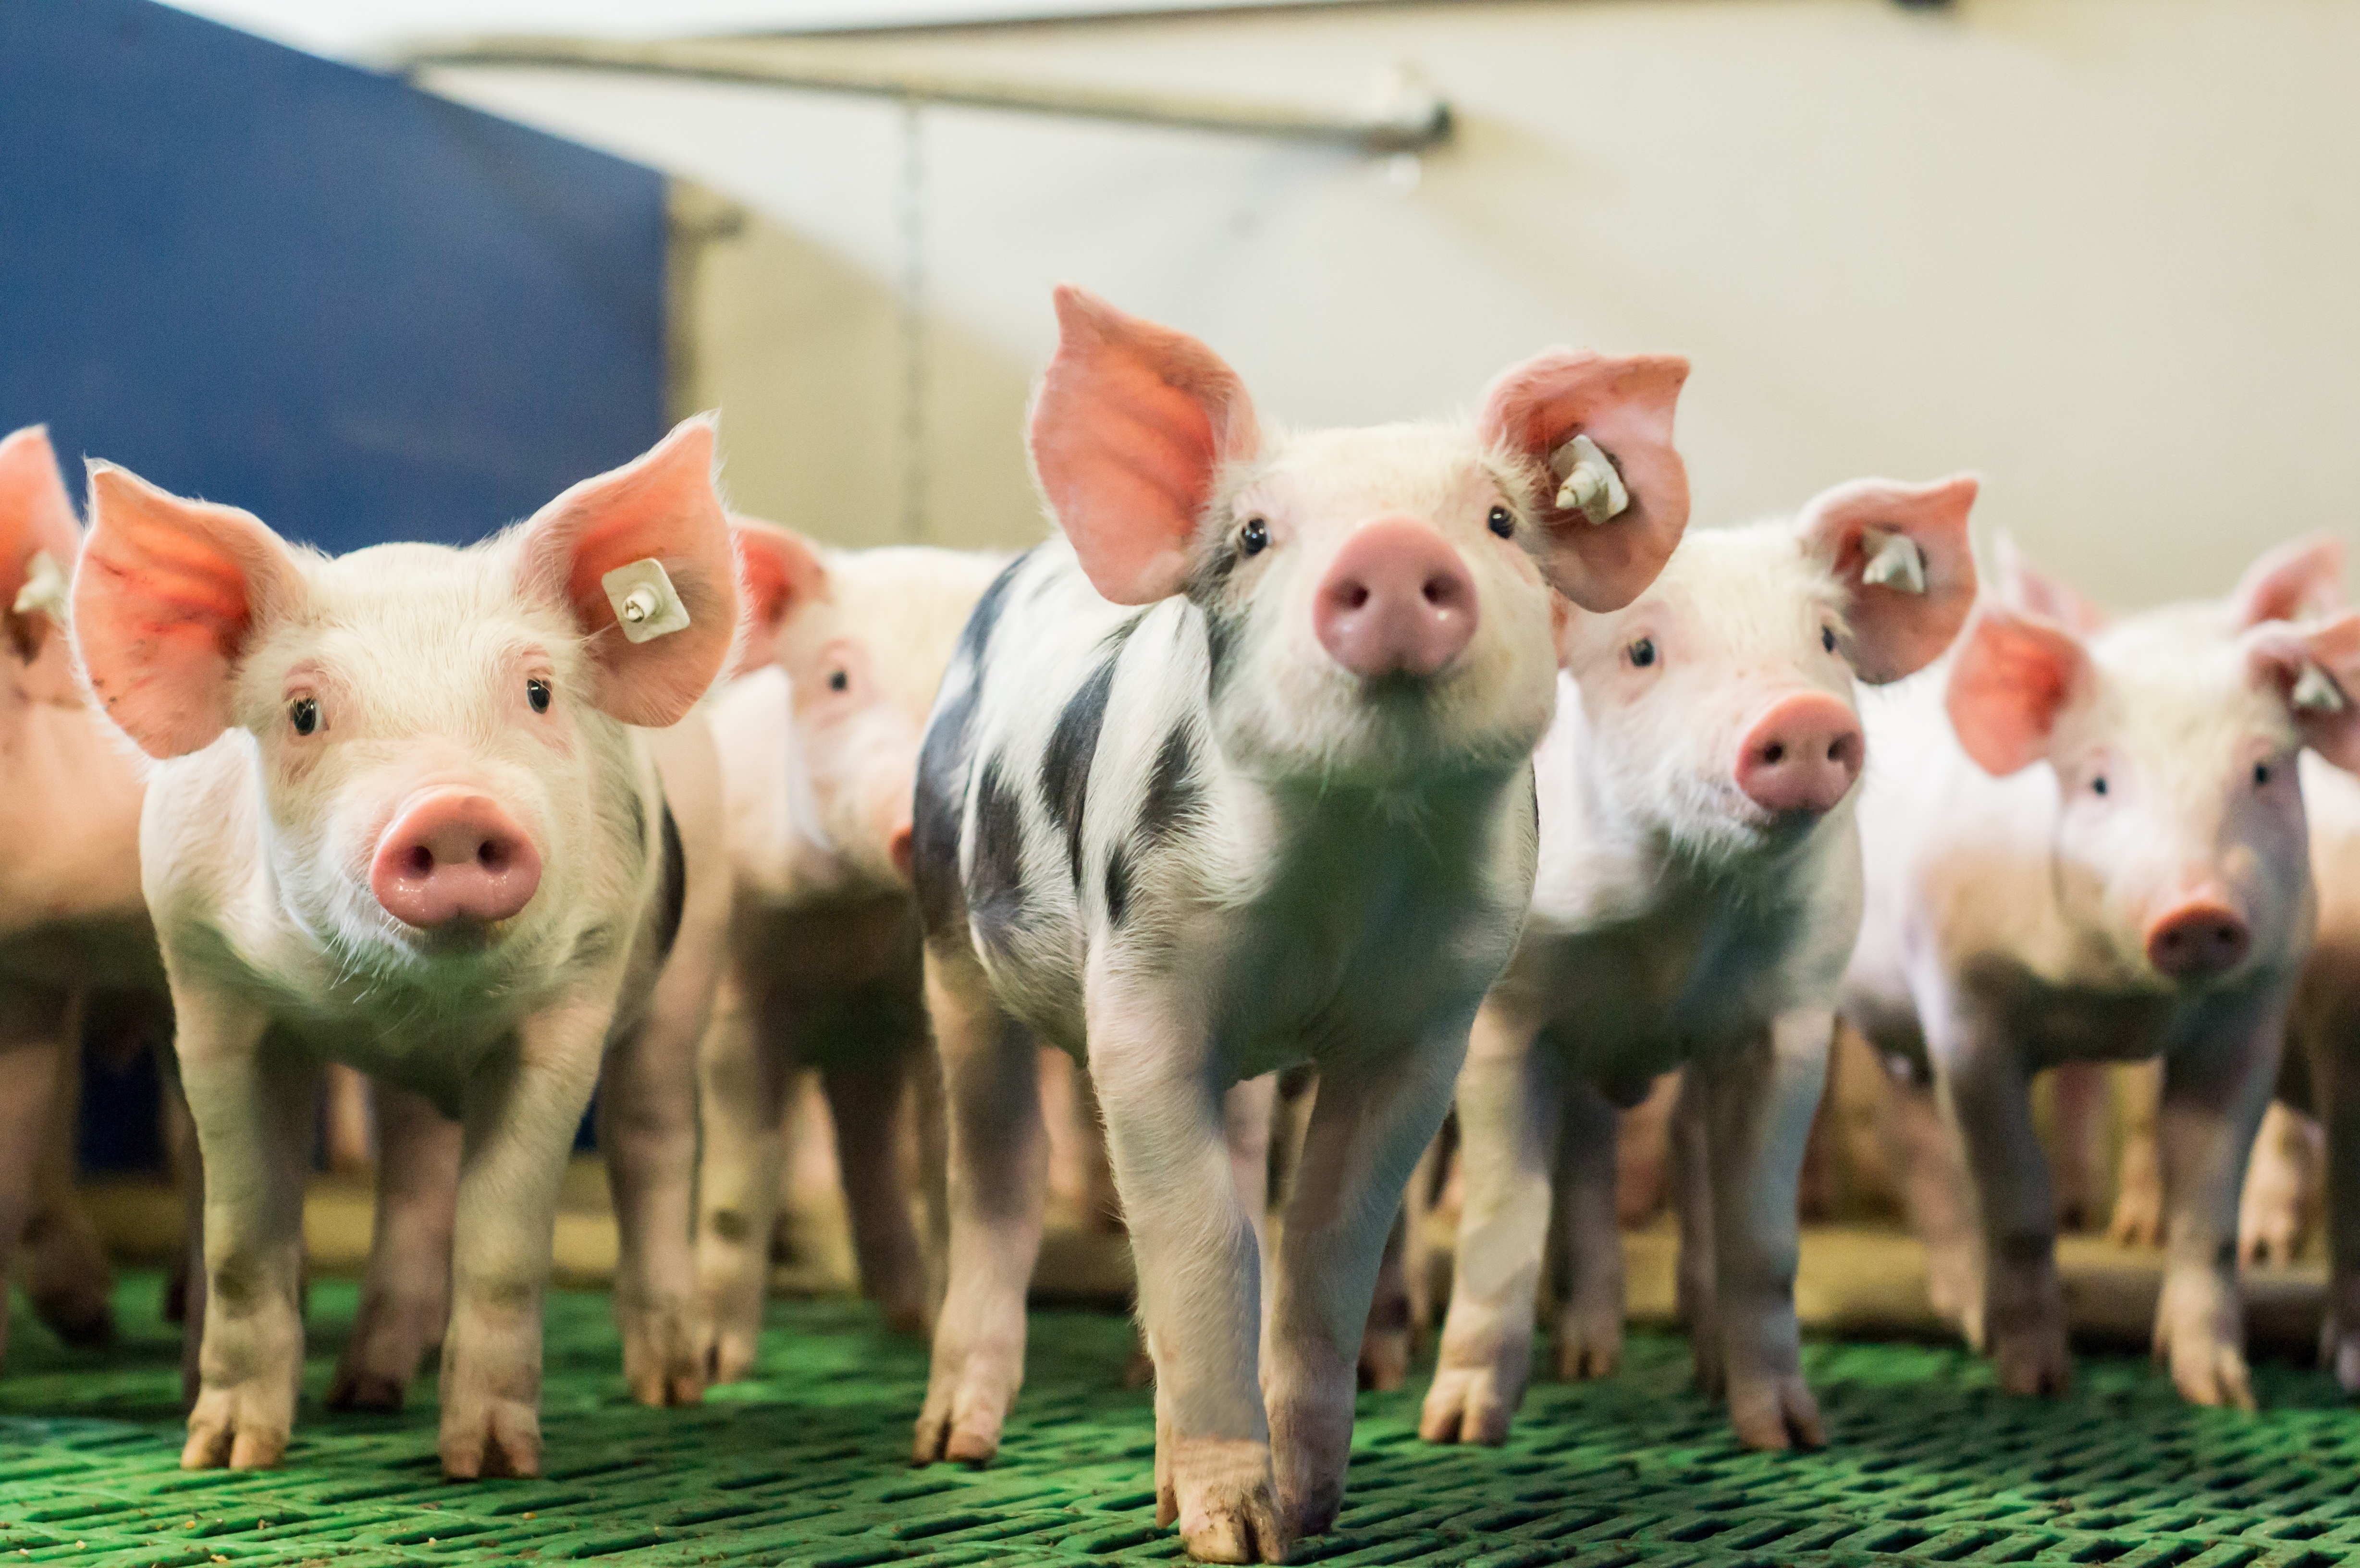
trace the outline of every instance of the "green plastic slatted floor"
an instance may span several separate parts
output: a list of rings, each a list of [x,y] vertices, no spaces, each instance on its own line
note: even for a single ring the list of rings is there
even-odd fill
[[[1119,1318],[1048,1312],[1033,1318],[1031,1378],[998,1465],[983,1473],[902,1464],[924,1367],[917,1346],[888,1336],[865,1307],[836,1302],[775,1304],[759,1381],[723,1390],[699,1411],[649,1411],[627,1403],[604,1296],[555,1295],[550,1310],[544,1479],[457,1486],[438,1475],[431,1393],[400,1417],[328,1416],[315,1403],[354,1305],[350,1284],[315,1290],[307,1399],[285,1467],[257,1475],[179,1472],[176,1345],[148,1275],[124,1283],[126,1340],[112,1358],[60,1352],[18,1307],[10,1376],[0,1381],[0,1568],[8,1563],[389,1564],[597,1557],[615,1563],[835,1564],[1174,1561],[1177,1538],[1153,1524],[1151,1396],[1120,1387],[1130,1335]],[[1816,1345],[1808,1356],[1834,1444],[1818,1456],[1753,1456],[1735,1448],[1718,1412],[1688,1390],[1682,1341],[1642,1334],[1618,1379],[1583,1387],[1539,1387],[1504,1450],[1435,1450],[1413,1435],[1419,1389],[1363,1399],[1341,1529],[1297,1549],[1297,1560],[1338,1563],[2109,1563],[2124,1568],[2300,1568],[2360,1559],[2360,1418],[2323,1375],[2278,1365],[2262,1369],[2263,1415],[2187,1410],[2143,1360],[2084,1356],[2071,1399],[2042,1404],[1999,1396],[1985,1368],[1954,1350],[1917,1345]]]

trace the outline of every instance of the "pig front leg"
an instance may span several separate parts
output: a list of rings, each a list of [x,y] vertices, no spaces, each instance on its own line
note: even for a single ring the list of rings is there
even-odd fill
[[[2108,1124],[2112,1105],[2112,1072],[2104,1062],[2064,1062],[2050,1073],[2049,1102],[2059,1228],[2075,1234],[2095,1228],[2103,1200]]]
[[[594,1091],[612,1007],[611,992],[595,1001],[574,1001],[528,1018],[518,1029],[514,1050],[487,1060],[464,1091],[460,1181],[453,1251],[453,1310],[443,1342],[440,1380],[440,1454],[445,1475],[455,1479],[539,1475],[542,1454],[537,1411],[541,1371],[541,1321],[560,1190],[574,1135]]]
[[[1462,1203],[1452,1287],[1433,1385],[1421,1410],[1420,1436],[1430,1443],[1502,1443],[1529,1377],[1535,1299],[1546,1236],[1566,1071],[1555,1051],[1537,1045],[1537,1026],[1487,1005],[1478,1012],[1457,1090]]]
[[[371,1084],[377,1171],[372,1240],[353,1334],[339,1361],[326,1400],[331,1409],[399,1410],[427,1348],[440,1342],[450,1314],[452,1253],[461,1159],[462,1129],[421,1096],[388,1083]]]
[[[1824,1425],[1800,1368],[1800,1337],[1792,1293],[1798,1257],[1798,1188],[1812,1126],[1824,1089],[1834,1017],[1827,1009],[1803,1009],[1778,1016],[1764,1035],[1726,1052],[1690,1062],[1688,1073],[1701,1083],[1710,1196],[1714,1310],[1732,1419],[1740,1438],[1749,1447],[1772,1450],[1824,1445]]]
[[[1103,965],[1092,974],[1088,1001],[1090,1072],[1106,1121],[1109,1150],[1137,1260],[1139,1313],[1154,1368],[1157,1432],[1155,1470],[1159,1524],[1177,1522],[1185,1550],[1202,1561],[1284,1561],[1291,1541],[1273,1478],[1270,1429],[1257,1375],[1261,1334],[1260,1244],[1231,1155],[1224,1094],[1206,1031],[1182,1001],[1142,977],[1118,975]],[[1369,1294],[1362,1289],[1339,1361],[1348,1416]],[[1387,1214],[1380,1219],[1368,1262],[1371,1276]],[[1287,1334],[1284,1319],[1273,1318],[1273,1341]]]
[[[2197,1404],[2255,1408],[2244,1344],[2244,1305],[2235,1270],[2237,1215],[2246,1161],[2278,1075],[2285,1028],[2284,1015],[2275,1010],[2240,1038],[2204,1041],[2167,1057],[2157,1125],[2165,1200],[2165,1270],[2154,1335],[2155,1355],[2167,1363],[2182,1397]]]
[[[2360,1016],[2344,1015],[2332,1018],[2327,1027],[2309,1031],[2305,1045],[2312,1091],[2312,1105],[2325,1130],[2323,1230],[2331,1271],[2322,1331],[2321,1357],[2347,1393],[2360,1394]]]
[[[927,1273],[911,1216],[910,1197],[901,1162],[905,1103],[912,1062],[925,1062],[925,1044],[922,1041],[898,1047],[879,1043],[880,1061],[824,1068],[821,1080],[833,1116],[841,1181],[850,1222],[863,1293],[879,1306],[891,1330],[914,1334],[925,1332],[929,1301]]]
[[[1625,1287],[1617,1189],[1619,1149],[1616,1107],[1590,1083],[1577,1080],[1567,1086],[1553,1198],[1556,1323],[1551,1369],[1560,1381],[1612,1376],[1618,1365],[1622,1345]]]
[[[2012,1044],[1978,1021],[1955,1019],[1942,1035],[1929,1029],[1928,1046],[1937,1068],[1938,1087],[1962,1144],[1982,1230],[1984,1268],[1983,1332],[2002,1388],[2016,1395],[2060,1394],[2070,1385],[2071,1369],[2061,1290],[2054,1257],[2055,1212],[2045,1158],[2031,1116],[2028,1076]]]
[[[1968,1180],[1955,1132],[1943,1116],[1934,1085],[1905,1057],[1879,1055],[1885,1083],[1876,1105],[1877,1142],[1896,1176],[1906,1217],[1927,1254],[1928,1303],[1937,1316],[1959,1328],[1969,1345],[1979,1352],[1984,1348],[1982,1246]]]
[[[2292,1263],[2304,1237],[2317,1199],[2323,1136],[2317,1123],[2280,1100],[2273,1099],[2266,1111],[2253,1151],[2239,1205],[2238,1247],[2240,1265]]]
[[[770,1238],[788,1154],[785,1112],[793,1067],[783,1029],[773,1039],[737,973],[724,976],[699,1054],[703,1143],[699,1167],[695,1268],[707,1339],[704,1354],[705,1375],[714,1383],[732,1383],[750,1376],[756,1364],[769,1279]]]
[[[912,1463],[923,1465],[947,1459],[978,1465],[989,1462],[1023,1378],[1025,1296],[1041,1244],[1047,1172],[1047,1141],[1039,1090],[1037,1045],[1000,1009],[978,966],[969,953],[943,959],[930,943],[925,961],[927,1003],[944,1078],[946,1143],[947,1275],[944,1302],[936,1320],[928,1387],[914,1434]]]
[[[1325,1064],[1281,1238],[1264,1384],[1283,1538],[1272,1561],[1283,1560],[1286,1541],[1326,1532],[1333,1526],[1343,1497],[1356,1391],[1356,1360],[1385,1242],[1419,1157],[1438,1131],[1468,1049],[1468,1020],[1463,1013],[1398,1055],[1375,1053]],[[1537,1258],[1526,1270],[1527,1336],[1531,1279]]]
[[[658,1408],[701,1403],[705,1388],[706,1336],[701,1327],[693,1236],[697,1148],[696,1050],[706,1017],[701,1001],[666,996],[666,984],[676,976],[667,970],[646,1018],[613,1044],[606,1054],[597,1104],[598,1142],[605,1158],[619,1242],[613,1306],[623,1342],[626,1381],[636,1402]]]
[[[2157,1123],[2163,1074],[2160,1062],[2143,1062],[2118,1070],[2124,1095],[2124,1134],[2118,1163],[2118,1191],[2108,1235],[2117,1245],[2153,1247],[2162,1245],[2164,1231],[2164,1195],[2162,1172],[2157,1141]]]
[[[192,1329],[201,1322],[196,1392],[180,1463],[184,1468],[266,1468],[279,1464],[290,1433],[302,1366],[302,1203],[313,1130],[317,1074],[313,1063],[266,1046],[267,1016],[233,998],[175,985],[176,1053],[202,1160],[202,1295],[188,1303]]]
[[[0,995],[0,1356],[5,1350],[6,1294],[15,1251],[31,1216],[39,1160],[67,1056],[65,1043],[79,1009],[63,992],[17,990]]]

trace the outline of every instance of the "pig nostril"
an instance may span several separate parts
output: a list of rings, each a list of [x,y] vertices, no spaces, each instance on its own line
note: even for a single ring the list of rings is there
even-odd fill
[[[405,857],[405,865],[413,875],[421,876],[430,875],[434,868],[435,861],[431,848],[421,844],[410,849]]]
[[[479,846],[476,857],[478,863],[485,870],[497,873],[505,866],[507,858],[504,846],[496,841],[486,841]]]
[[[1344,596],[1348,608],[1354,610],[1358,610],[1365,606],[1371,596],[1370,590],[1363,584],[1355,583],[1350,586]]]
[[[1775,765],[1784,760],[1785,749],[1783,743],[1774,742],[1765,748],[1763,756],[1765,762]]]

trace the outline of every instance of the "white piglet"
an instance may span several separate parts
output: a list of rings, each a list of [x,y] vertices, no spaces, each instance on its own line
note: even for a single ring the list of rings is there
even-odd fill
[[[2059,594],[1986,596],[1944,670],[1868,707],[1870,743],[1882,759],[1859,808],[1868,866],[1866,915],[1845,988],[1844,1013],[1886,1057],[1925,1067],[1961,1141],[1972,1207],[1955,1200],[1956,1181],[1912,1180],[1911,1208],[1938,1269],[1951,1277],[1940,1295],[1994,1358],[2000,1385],[2015,1393],[2055,1392],[2070,1378],[2064,1308],[2054,1257],[2055,1206],[2028,1101],[2031,1076],[2069,1061],[2161,1059],[2163,1084],[2158,1130],[2167,1258],[2154,1339],[2182,1395],[2196,1403],[2251,1405],[2235,1255],[2240,1180],[2273,1083],[2316,919],[2299,755],[2306,748],[2347,769],[2360,761],[2360,614],[2297,622],[2287,618],[2312,601],[2327,558],[2313,548],[2264,557],[2228,600],[2166,606],[2098,626]],[[1928,1123],[1929,1096],[1904,1083],[1897,1092]],[[1946,1139],[1915,1136],[1913,1145],[1944,1159]]]
[[[795,1068],[816,1067],[834,1118],[838,1165],[864,1290],[897,1329],[918,1333],[927,1321],[929,1282],[900,1164],[911,1104],[938,1113],[938,1084],[923,1019],[917,920],[909,881],[912,785],[926,714],[966,618],[1006,558],[921,547],[832,551],[770,523],[733,518],[748,604],[746,672],[716,696],[708,709],[722,757],[735,895],[730,964],[701,1054],[704,1145],[700,1161],[698,1258],[716,1382],[747,1377],[756,1356],[785,1145],[782,1119]],[[931,1115],[929,1173],[939,1184],[939,1115]]]
[[[519,527],[473,549],[386,544],[333,560],[284,542],[246,512],[174,497],[111,465],[92,467],[93,528],[74,584],[74,633],[92,689],[117,724],[155,758],[140,832],[142,875],[176,1008],[176,1049],[204,1164],[205,1317],[184,1465],[268,1466],[283,1454],[301,1371],[300,1213],[320,1062],[337,1059],[423,1094],[462,1123],[462,1152],[441,1386],[441,1460],[451,1475],[538,1473],[541,1323],[558,1190],[573,1135],[606,1059],[631,1114],[608,1139],[625,1242],[616,1296],[632,1380],[684,1399],[702,1388],[688,1236],[697,987],[672,959],[694,877],[720,876],[717,769],[701,727],[642,735],[685,716],[721,668],[736,629],[736,571],[714,479],[714,428],[700,419],[628,466],[575,485]]]
[[[1295,1539],[1328,1530],[1342,1497],[1360,1346],[1381,1253],[1412,1167],[1443,1118],[1477,1005],[1510,953],[1529,893],[1535,845],[1530,757],[1556,703],[1551,586],[1592,610],[1619,607],[1653,580],[1686,523],[1686,478],[1670,436],[1684,361],[1553,351],[1497,379],[1476,425],[1422,424],[1283,434],[1262,427],[1239,377],[1203,344],[1066,288],[1056,296],[1061,337],[1031,419],[1032,461],[1063,538],[1025,555],[978,604],[936,702],[918,773],[915,878],[926,932],[926,988],[949,1098],[950,1270],[915,1459],[989,1460],[1022,1377],[1025,1289],[1039,1245],[1046,1155],[1032,1031],[1087,1061],[1137,1262],[1140,1312],[1156,1377],[1158,1516],[1202,1559],[1283,1561]],[[1224,1092],[1236,1082],[1306,1058],[1318,1064],[1320,1087],[1268,1282],[1224,1139]]]
[[[1802,1379],[1792,1290],[1797,1247],[1797,1188],[1808,1129],[1821,1095],[1839,984],[1859,925],[1862,871],[1852,806],[1866,750],[1853,682],[1895,681],[1939,657],[1970,611],[1976,584],[1966,529],[1977,482],[1965,475],[1918,487],[1863,480],[1822,494],[1788,523],[1689,533],[1648,591],[1614,615],[1568,618],[1559,715],[1536,754],[1541,850],[1532,909],[1515,958],[1479,1013],[1458,1094],[1465,1189],[1452,1297],[1421,1433],[1431,1441],[1502,1442],[1528,1378],[1535,1297],[1554,1204],[1568,1277],[1559,1282],[1557,1362],[1562,1376],[1604,1375],[1619,1359],[1624,1303],[1615,1186],[1615,1105],[1636,1105],[1662,1072],[1685,1067],[1674,1136],[1680,1138],[1681,1291],[1699,1385],[1727,1399],[1741,1440],[1765,1449],[1824,1441],[1817,1408]]]

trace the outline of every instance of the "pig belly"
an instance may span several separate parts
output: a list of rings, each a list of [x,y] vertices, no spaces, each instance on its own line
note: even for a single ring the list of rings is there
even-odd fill
[[[1611,1092],[1618,1085],[1632,1085],[1642,1093],[1654,1077],[1685,1063],[1702,1048],[1760,1032],[1781,1007],[1772,991],[1775,975],[1765,965],[1703,962],[1704,945],[1694,933],[1649,928],[1529,943],[1515,967],[1532,975],[1546,1037],[1579,1073]]]
[[[2191,1002],[2148,993],[2054,985],[2016,968],[1992,966],[1983,974],[1963,976],[1961,988],[1980,998],[1978,1005],[2004,1019],[2008,1036],[2017,1042],[2027,1072],[2036,1072],[2069,1062],[2135,1062],[2160,1056],[2189,1034],[2201,1008],[2234,1008],[2237,1000],[2228,996]]]
[[[102,920],[60,922],[23,931],[0,941],[0,984],[67,985],[113,989],[164,991],[165,980],[155,935],[143,909]]]

